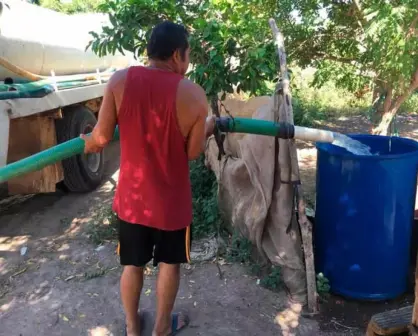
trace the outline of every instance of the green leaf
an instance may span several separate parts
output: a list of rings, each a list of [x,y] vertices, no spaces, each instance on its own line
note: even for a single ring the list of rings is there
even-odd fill
[[[114,15],[110,14],[109,17],[110,23],[111,21],[112,26],[116,28],[118,25],[118,23],[116,17]]]

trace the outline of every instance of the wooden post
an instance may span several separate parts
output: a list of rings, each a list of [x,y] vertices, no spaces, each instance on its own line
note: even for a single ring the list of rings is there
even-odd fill
[[[49,148],[57,144],[55,129],[55,125],[53,117],[36,115],[23,118],[12,119],[10,125],[10,139],[8,149],[8,163],[12,163]],[[63,171],[61,162],[57,162],[38,171],[32,172],[12,179],[8,181],[8,190],[10,195],[21,194],[31,194],[55,192],[57,183],[63,179]]]
[[[417,258],[415,272],[415,297],[413,309],[410,331],[411,336],[418,336],[418,256]]]
[[[301,232],[305,261],[308,304],[308,308],[311,314],[315,314],[318,312],[317,299],[316,276],[314,264],[314,258],[312,240],[312,225],[306,215],[306,211],[302,187],[300,181],[300,174],[299,170],[296,145],[293,139],[289,141],[289,152],[291,160],[291,176],[292,182],[296,183],[296,190],[298,201],[298,205],[299,224]],[[283,35],[279,30],[274,19],[270,19],[269,22],[277,47],[281,77],[282,77],[283,93],[284,99],[283,103],[285,110],[286,120],[280,120],[294,124],[293,113],[290,90],[290,84],[287,66]]]

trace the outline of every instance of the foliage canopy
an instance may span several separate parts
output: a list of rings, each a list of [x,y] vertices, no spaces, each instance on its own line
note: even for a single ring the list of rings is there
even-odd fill
[[[286,0],[280,1],[280,6],[275,0],[249,0],[245,1],[227,0],[110,0],[99,5],[98,10],[110,14],[111,24],[99,34],[93,32],[92,48],[100,55],[125,50],[132,51],[138,56],[143,55],[149,30],[157,23],[167,19],[185,24],[191,32],[192,61],[195,66],[190,77],[204,87],[208,95],[214,97],[221,92],[232,92],[234,87],[252,94],[263,94],[267,92],[266,83],[276,77],[276,56],[267,20],[270,16],[275,18],[286,39],[289,62],[303,67],[312,66],[317,69],[313,84],[319,88],[331,79],[339,86],[361,95],[369,91],[374,91],[374,100],[382,95],[381,115],[383,122],[374,130],[378,133],[385,133],[393,117],[401,105],[418,87],[418,8],[415,0],[302,0],[298,1]]]
[[[418,17],[418,8],[416,0],[405,0],[401,1],[391,0],[341,0],[337,1],[327,0],[305,0],[295,1],[288,0],[280,2],[277,19],[287,39],[287,49],[291,51],[291,58],[295,60],[302,66],[311,65],[318,69],[315,75],[314,85],[321,86],[332,78],[336,85],[354,92],[364,93],[371,89],[375,91],[374,100],[380,94],[384,95],[384,103],[382,107],[382,123],[374,131],[378,133],[385,133],[393,116],[402,104],[414,91],[418,86],[418,33],[417,29]]]
[[[270,32],[267,24],[269,11],[264,9],[268,2],[275,3],[271,1],[251,0],[246,1],[220,0],[203,1],[161,0],[112,0],[101,5],[99,9],[105,12],[109,13],[112,26],[105,27],[102,34],[93,33],[94,40],[91,47],[100,55],[126,50],[133,52],[137,56],[142,56],[145,50],[147,37],[152,27],[163,20],[169,20],[186,25],[191,32],[192,62],[195,66],[190,77],[204,88],[208,96],[214,97],[221,92],[233,92],[233,87],[237,85],[238,91],[242,90],[254,94],[261,94],[266,92],[265,82],[274,79],[276,72],[276,60]]]

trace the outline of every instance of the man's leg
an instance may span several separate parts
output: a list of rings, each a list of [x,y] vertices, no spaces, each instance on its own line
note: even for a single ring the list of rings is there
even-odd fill
[[[120,288],[121,292],[121,297],[126,317],[126,330],[128,336],[140,336],[140,330],[138,314],[139,300],[143,285],[144,266],[151,260],[154,245],[153,238],[153,229],[137,224],[132,224],[119,220],[119,249],[120,261],[124,268],[121,278]]]
[[[159,263],[159,272],[157,280],[157,314],[155,323],[153,336],[167,336],[173,331],[172,328],[172,313],[180,282],[180,264],[190,262],[190,246],[191,242],[190,227],[176,231],[161,231],[157,239],[154,254],[154,261]],[[187,317],[179,314],[177,322],[176,331],[187,325]]]
[[[159,272],[157,280],[157,313],[154,330],[154,336],[168,336],[171,332],[171,316],[178,290],[180,279],[180,264],[174,265],[160,263],[159,268]]]
[[[121,278],[120,287],[122,303],[123,305],[126,317],[127,336],[139,336],[140,329],[138,316],[139,300],[143,285],[143,279],[144,267],[125,266]]]

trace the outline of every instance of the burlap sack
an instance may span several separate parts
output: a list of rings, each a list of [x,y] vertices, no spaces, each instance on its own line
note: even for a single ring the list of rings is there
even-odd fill
[[[290,176],[290,159],[287,140],[279,140],[278,152],[276,160],[275,137],[246,134],[228,134],[224,144],[226,155],[218,162],[218,147],[213,137],[209,139],[206,154],[206,162],[208,167],[214,171],[219,183],[219,201],[221,210],[228,222],[256,245],[261,254],[265,256],[274,264],[282,267],[283,280],[290,294],[290,298],[295,302],[306,303],[306,288],[305,273],[299,228],[294,214],[293,193],[293,186],[288,183],[282,183],[284,176]],[[273,121],[278,119],[279,111],[275,111],[272,97],[264,97],[253,98],[245,102],[236,97],[229,97],[223,103],[228,111],[235,117],[239,116]]]

